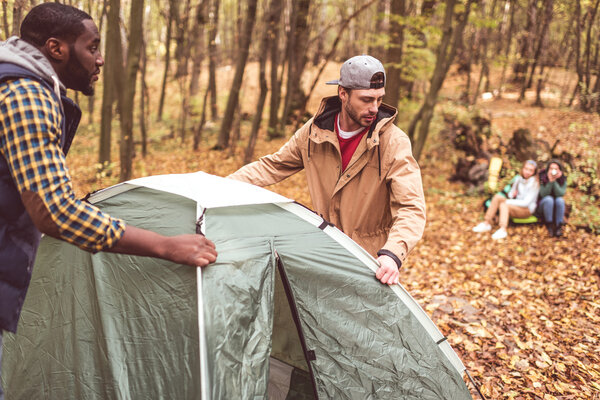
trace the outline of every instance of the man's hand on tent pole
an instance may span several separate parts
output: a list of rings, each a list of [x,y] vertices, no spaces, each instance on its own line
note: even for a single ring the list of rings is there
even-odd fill
[[[202,235],[196,234],[188,234],[165,238],[171,242],[165,258],[176,263],[194,266],[203,267],[215,261],[217,256],[214,243]]]
[[[151,231],[141,229],[128,225],[121,239],[111,248],[107,251],[111,252],[153,257],[165,259],[180,264],[203,267],[215,261],[217,256],[214,243],[202,235],[196,234],[187,234],[169,237],[164,236]]]
[[[386,255],[382,255],[377,258],[380,266],[376,273],[376,278],[380,280],[381,283],[390,285],[399,283],[399,270],[395,261],[390,257]]]

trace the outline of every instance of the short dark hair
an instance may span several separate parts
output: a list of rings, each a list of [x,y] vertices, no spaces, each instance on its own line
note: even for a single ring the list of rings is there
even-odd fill
[[[66,40],[71,44],[84,32],[85,28],[83,24],[83,20],[92,20],[91,16],[83,11],[71,6],[52,2],[47,3],[43,3],[31,9],[22,22],[20,29],[21,38],[29,43],[39,47],[44,46],[47,40],[53,37],[59,39]]]
[[[347,94],[348,92],[349,97],[350,96],[353,90],[353,89],[341,86],[338,87],[344,89]],[[339,94],[339,91],[338,92]]]

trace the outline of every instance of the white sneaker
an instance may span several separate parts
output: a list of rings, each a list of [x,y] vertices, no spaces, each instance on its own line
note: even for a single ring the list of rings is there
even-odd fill
[[[507,237],[507,232],[504,228],[500,228],[492,235],[492,239],[496,240],[503,239]]]
[[[473,232],[481,233],[490,231],[492,229],[491,225],[486,222],[482,222],[473,228],[472,229]]]

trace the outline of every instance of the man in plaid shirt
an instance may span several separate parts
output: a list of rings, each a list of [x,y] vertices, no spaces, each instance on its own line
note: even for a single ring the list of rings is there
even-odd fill
[[[20,38],[13,37],[0,45],[0,363],[2,330],[15,332],[28,285],[41,232],[66,241],[90,252],[106,251],[162,258],[181,264],[204,266],[216,260],[215,244],[202,236],[195,234],[165,237],[156,233],[125,225],[124,221],[112,217],[75,197],[65,159],[82,112],[65,94],[67,89],[77,90],[86,95],[93,95],[94,85],[104,61],[99,50],[100,37],[96,26],[89,15],[73,7],[54,3],[44,3],[33,8],[23,21]],[[0,400],[3,396],[0,386]]]

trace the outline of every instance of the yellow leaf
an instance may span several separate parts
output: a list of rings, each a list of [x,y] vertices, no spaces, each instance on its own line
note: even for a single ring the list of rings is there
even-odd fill
[[[546,352],[542,352],[541,357],[543,361],[551,365],[552,363],[552,361],[548,354]]]
[[[555,365],[557,370],[564,373],[566,371],[566,367],[565,364],[558,362],[560,363],[556,363],[556,365]]]
[[[466,340],[465,343],[465,349],[470,352],[479,351],[481,350],[481,347],[478,345],[468,340]]]
[[[551,365],[547,363],[542,361],[536,360],[535,363],[538,368],[543,369],[547,368]]]

